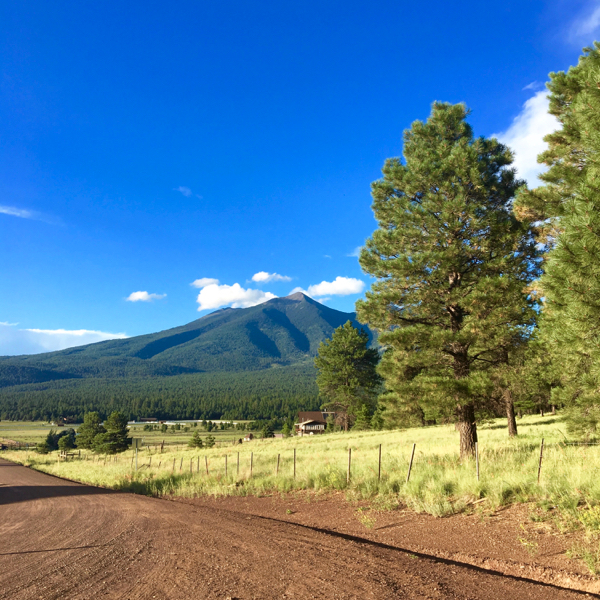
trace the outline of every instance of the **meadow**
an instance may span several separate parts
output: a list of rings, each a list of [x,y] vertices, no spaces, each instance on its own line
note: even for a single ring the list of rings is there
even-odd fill
[[[526,416],[518,421],[518,438],[508,439],[505,419],[491,421],[479,427],[479,453],[480,477],[478,481],[474,459],[461,461],[458,455],[458,433],[449,425],[380,432],[366,431],[277,439],[255,440],[241,444],[232,443],[242,435],[234,431],[215,432],[220,445],[211,449],[191,449],[184,444],[193,431],[177,436],[165,433],[162,438],[180,443],[164,447],[162,454],[159,446],[146,447],[138,454],[138,471],[134,469],[133,449],[115,457],[96,456],[84,450],[81,457],[59,462],[57,453],[40,455],[32,451],[5,450],[3,456],[45,472],[86,483],[157,496],[176,495],[190,497],[202,495],[261,495],[280,492],[344,490],[350,499],[375,499],[380,504],[401,502],[415,510],[441,516],[461,511],[484,500],[491,509],[511,503],[534,501],[564,508],[600,504],[600,481],[595,474],[600,461],[600,446],[566,446],[565,429],[560,416]],[[540,482],[537,481],[541,439],[545,444]],[[405,482],[413,443],[416,447],[410,480]],[[347,480],[348,449],[352,450],[351,475]],[[380,476],[378,462],[380,444],[382,456]],[[296,453],[296,474],[294,478],[294,449]],[[158,435],[152,442],[161,443]]]
[[[64,429],[72,428],[77,431],[79,424],[68,424],[64,427],[53,426],[46,422],[16,421],[0,421],[0,441],[5,440],[34,445],[43,441],[51,429],[59,432]],[[159,430],[145,431],[143,423],[129,426],[130,437],[141,438],[145,445],[158,445],[164,441],[165,446],[185,446],[191,438],[196,429],[188,423],[181,422],[181,429],[174,431],[169,430],[164,433]],[[230,443],[244,436],[246,432],[229,429],[222,431],[216,428],[211,433],[218,443]],[[201,427],[200,430],[204,436],[208,435]],[[184,426],[189,426],[189,431],[184,431]],[[235,421],[239,423],[244,423],[247,421]]]

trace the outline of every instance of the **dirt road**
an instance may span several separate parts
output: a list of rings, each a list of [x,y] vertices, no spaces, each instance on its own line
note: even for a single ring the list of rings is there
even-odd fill
[[[135,599],[214,599],[324,598],[396,599],[452,598],[497,600],[524,599],[583,598],[589,595],[503,575],[454,562],[409,552],[402,548],[327,529],[326,522],[319,528],[222,509],[218,505],[198,506],[118,493],[60,480],[0,459],[0,599],[81,599],[112,598]]]

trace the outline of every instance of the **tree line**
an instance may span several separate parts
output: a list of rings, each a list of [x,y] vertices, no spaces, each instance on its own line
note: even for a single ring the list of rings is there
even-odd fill
[[[267,420],[295,415],[299,410],[315,410],[320,406],[313,365],[290,366],[254,372],[195,374],[150,379],[77,379],[54,381],[0,389],[0,420],[39,420],[54,421],[60,417],[81,423],[85,413],[96,411],[104,418],[115,410],[122,411],[130,421],[143,417],[154,417],[158,419],[253,420]]]

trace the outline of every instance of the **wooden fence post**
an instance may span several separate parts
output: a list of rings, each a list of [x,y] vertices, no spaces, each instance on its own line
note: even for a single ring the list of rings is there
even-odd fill
[[[208,462],[207,455],[205,455],[205,463],[206,473],[207,477],[209,475]]]
[[[175,456],[173,459],[172,472],[174,472],[175,466],[175,460],[176,462]]]
[[[380,443],[379,448],[379,454],[378,473],[378,481],[380,481],[381,477],[381,466],[382,450],[382,446]]]
[[[413,461],[415,451],[416,443],[413,443],[412,451],[407,475],[406,482],[407,483],[409,482]]]
[[[197,458],[197,473],[199,473],[199,455]]]
[[[478,446],[478,442],[475,442],[476,465],[477,478],[478,482],[480,480],[479,467],[479,461]]]
[[[225,458],[225,477],[227,477],[228,467],[227,469],[228,463],[228,458],[226,453]]]
[[[180,468],[179,470],[181,473],[182,469],[183,461],[183,457],[181,457],[180,464]]]
[[[539,486],[541,471],[543,454],[544,440],[543,438],[542,438],[540,450],[539,464],[538,469],[538,473],[537,482]]]
[[[351,476],[351,448],[349,448],[348,451],[348,459],[347,478],[347,484],[349,484]]]
[[[279,472],[280,458],[280,454],[278,454],[277,457],[276,474],[277,477]]]
[[[150,456],[148,468],[151,468],[152,458],[152,456]]]
[[[293,465],[293,474],[294,480],[296,477],[296,448],[294,448]]]

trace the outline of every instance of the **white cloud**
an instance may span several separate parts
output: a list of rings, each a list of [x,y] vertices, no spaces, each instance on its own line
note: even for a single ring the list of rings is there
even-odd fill
[[[529,90],[534,90],[540,88],[543,84],[537,81],[535,81],[528,84],[522,88],[522,91]]]
[[[197,297],[197,302],[199,305],[198,311],[213,309],[225,306],[230,306],[234,308],[244,308],[256,305],[277,297],[272,293],[254,289],[244,289],[237,283],[230,286],[225,284],[221,285],[214,283],[203,287]]]
[[[335,280],[331,282],[323,281],[318,284],[309,286],[309,287],[306,293],[312,297],[343,295],[348,295],[361,293],[364,289],[365,285],[363,281],[353,278],[342,277],[338,276]]]
[[[0,355],[9,355],[32,354],[47,352],[113,339],[123,339],[129,337],[123,333],[113,333],[91,330],[71,330],[59,329],[55,330],[33,329],[17,329],[10,324],[0,323]]]
[[[323,255],[325,259],[326,258],[330,259],[333,257],[329,255]]]
[[[174,188],[174,191],[178,191],[186,197],[190,197],[192,194],[192,190],[188,187],[184,186],[180,186],[176,188]]]
[[[511,148],[515,155],[514,166],[517,170],[518,177],[526,180],[530,187],[536,187],[541,183],[538,179],[538,175],[545,171],[546,167],[537,163],[537,156],[548,147],[543,139],[546,135],[558,129],[560,125],[557,119],[548,113],[548,105],[547,92],[543,89],[526,101],[521,111],[506,131],[493,135],[503,143]]]
[[[362,246],[358,246],[350,253],[346,255],[349,257],[356,257],[358,258],[362,249]]]
[[[15,207],[14,206],[0,205],[0,214],[26,219],[40,221],[52,225],[63,225],[63,223],[60,219],[53,216],[41,213],[37,211]]]
[[[30,219],[37,219],[37,213],[26,209],[20,209],[16,207],[8,206],[4,205],[0,205],[0,213],[21,218]]]
[[[200,289],[209,285],[213,285],[214,284],[218,285],[219,284],[219,280],[218,279],[210,278],[201,278],[196,280],[190,284],[192,286]]]
[[[276,273],[269,273],[265,271],[260,271],[262,272],[258,272],[252,276],[252,281],[262,283],[277,281],[282,282],[288,282],[292,280],[292,278],[288,276],[281,275]]]
[[[597,0],[589,3],[586,9],[586,11],[574,20],[571,25],[569,34],[571,41],[577,43],[582,41],[591,42],[600,26],[600,7]]]
[[[167,294],[161,294],[149,293],[146,291],[138,291],[130,294],[126,299],[126,301],[135,302],[140,302],[138,301],[146,302],[150,302],[154,300],[158,300],[166,297]]]

